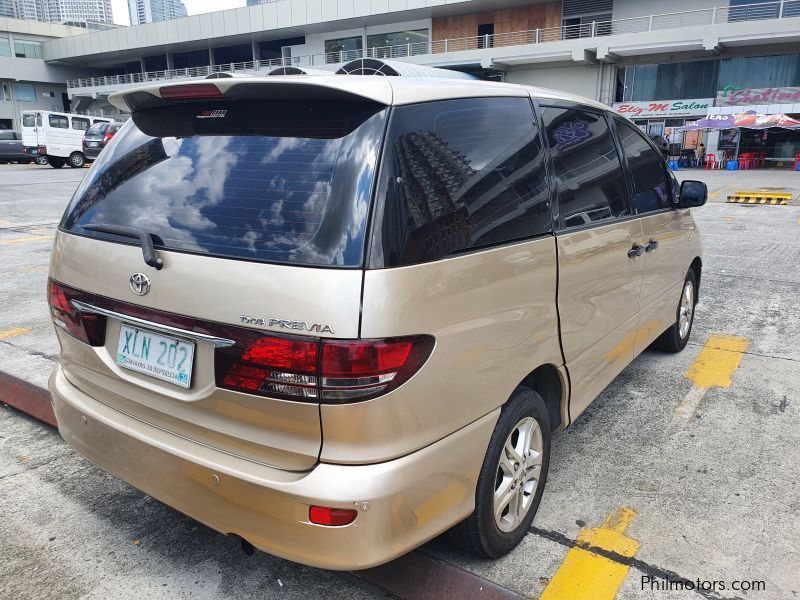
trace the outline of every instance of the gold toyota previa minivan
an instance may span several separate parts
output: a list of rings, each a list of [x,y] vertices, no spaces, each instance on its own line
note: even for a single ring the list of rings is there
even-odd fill
[[[468,550],[482,556],[499,557],[519,543],[536,515],[547,476],[552,432],[566,428],[633,358],[652,345],[671,352],[683,349],[690,334],[701,275],[700,236],[688,208],[706,202],[705,184],[686,181],[680,187],[651,141],[629,122],[596,102],[542,89],[469,80],[333,75],[235,78],[142,87],[114,95],[111,102],[133,114],[91,168],[66,209],[54,242],[48,292],[62,354],[49,383],[61,434],[76,450],[105,470],[209,526],[277,556],[329,569],[361,569],[389,561],[447,530]]]

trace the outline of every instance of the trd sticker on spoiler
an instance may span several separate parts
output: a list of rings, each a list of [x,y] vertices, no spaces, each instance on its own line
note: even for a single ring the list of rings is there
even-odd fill
[[[218,109],[214,110],[209,110],[201,111],[195,118],[199,119],[224,118],[229,110],[226,109]]]

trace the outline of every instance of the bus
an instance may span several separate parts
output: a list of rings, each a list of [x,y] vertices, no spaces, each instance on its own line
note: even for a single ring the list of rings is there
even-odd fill
[[[86,162],[86,157],[83,152],[82,143],[86,129],[97,123],[113,123],[114,119],[48,111],[22,111],[22,138],[24,151],[40,164],[46,163],[55,168],[61,168],[66,164],[74,168],[83,167]]]

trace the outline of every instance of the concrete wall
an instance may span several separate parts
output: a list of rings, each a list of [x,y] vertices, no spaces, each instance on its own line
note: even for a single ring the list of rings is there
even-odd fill
[[[62,85],[32,81],[13,81],[3,78],[0,82],[0,119],[11,119],[13,123],[13,129],[19,130],[21,126],[20,119],[20,112],[24,110],[33,110],[37,109],[63,112],[62,93],[66,93],[66,86]],[[36,96],[36,102],[19,101],[16,97],[15,87],[17,83],[33,85]],[[11,92],[12,97],[10,101],[3,100],[2,84],[7,84]],[[52,97],[43,95],[53,93]]]
[[[662,0],[615,0],[612,15],[613,20],[620,19],[678,12],[704,9],[718,7],[727,7],[729,3],[728,0],[676,0],[666,3]]]
[[[517,69],[507,72],[506,82],[544,87],[577,94],[593,100],[598,100],[600,95],[600,87],[601,67],[593,65],[581,65],[577,66],[535,67],[528,69]]]

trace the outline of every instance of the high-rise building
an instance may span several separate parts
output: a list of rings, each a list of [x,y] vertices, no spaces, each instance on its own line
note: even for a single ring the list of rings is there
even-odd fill
[[[187,16],[186,8],[181,0],[128,0],[130,19],[131,26],[134,25],[158,21],[163,21]]]
[[[17,19],[59,23],[69,21],[90,21],[104,23],[113,23],[111,0],[0,0],[0,16],[8,16]]]

